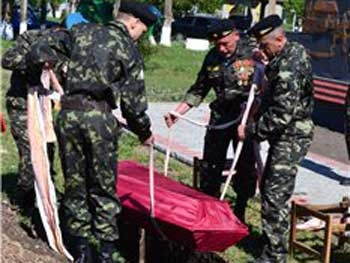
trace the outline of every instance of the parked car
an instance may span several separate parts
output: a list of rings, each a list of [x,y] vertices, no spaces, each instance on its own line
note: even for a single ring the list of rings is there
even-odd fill
[[[27,11],[27,28],[28,30],[35,29],[46,28],[50,28],[58,25],[58,23],[50,21],[46,21],[42,24],[31,6],[28,6]],[[12,25],[15,36],[19,34],[20,23],[21,19],[21,11],[20,6],[16,5],[13,8],[12,16],[11,21],[11,25]]]
[[[213,16],[201,15],[189,15],[174,20],[171,27],[172,33],[172,37],[177,40],[183,40],[187,38],[196,38],[205,39],[207,36],[207,30],[208,26],[215,22],[221,19]]]
[[[172,24],[172,35],[173,39],[178,40],[183,40],[189,37],[192,38],[196,38],[205,39],[207,36],[207,28],[212,24],[220,20],[220,18],[214,16],[208,15],[189,15],[174,20]],[[238,30],[242,33],[246,31],[250,26],[252,19],[251,12],[247,16],[239,15],[235,15],[229,16],[235,23]]]
[[[247,16],[239,15],[231,15],[229,19],[233,20],[235,24],[237,29],[242,32],[248,30],[250,28],[252,21],[252,16],[249,12]]]

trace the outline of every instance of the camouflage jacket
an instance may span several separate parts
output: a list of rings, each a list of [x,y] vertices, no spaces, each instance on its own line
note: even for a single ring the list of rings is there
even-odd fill
[[[250,135],[259,140],[289,139],[296,136],[307,137],[312,137],[313,131],[313,123],[311,119],[314,104],[313,97],[312,70],[310,59],[302,45],[294,42],[287,42],[281,53],[272,60],[266,68],[265,72],[267,79],[267,89],[264,94],[262,101],[260,116],[258,120],[247,127],[248,136]]]
[[[150,126],[150,120],[145,112],[147,109],[147,104],[143,74],[143,60],[134,42],[130,36],[125,26],[119,22],[112,22],[105,26],[91,23],[75,25],[72,29],[61,34],[52,35],[47,41],[38,43],[27,56],[27,60],[35,67],[39,66],[44,62],[49,62],[55,65],[60,59],[60,53],[69,58],[67,77],[65,88],[65,97],[69,99],[75,96],[83,96],[91,100],[108,102],[111,108],[115,108],[120,96],[120,105],[123,116],[126,119],[131,130],[137,134],[142,141],[151,135]]]
[[[55,29],[34,30],[30,30],[18,36],[15,45],[5,52],[2,58],[2,67],[12,71],[10,83],[10,87],[6,95],[7,97],[11,97],[12,104],[24,104],[27,97],[27,93],[28,81],[27,75],[31,75],[36,74],[38,80],[40,78],[41,72],[31,72],[26,61],[26,57],[27,53],[31,50],[34,44],[41,41],[47,37],[51,34],[55,34],[60,30],[65,30],[60,28],[53,28]],[[55,70],[56,72],[60,71],[63,61],[62,59],[62,63],[57,64]],[[26,105],[21,105],[25,108],[26,108]],[[56,74],[60,78],[60,74]]]
[[[218,52],[215,47],[210,50],[206,56],[201,69],[198,74],[196,82],[192,85],[185,95],[184,102],[192,106],[198,106],[203,100],[212,88],[215,90],[216,98],[210,105],[212,112],[216,112],[220,115],[230,115],[231,119],[237,117],[241,111],[240,107],[241,103],[246,101],[251,83],[247,83],[243,84],[238,77],[238,73],[239,69],[236,62],[251,59],[252,51],[255,46],[251,43],[247,44],[247,41],[240,40],[237,45],[237,49],[230,57],[226,57]]]

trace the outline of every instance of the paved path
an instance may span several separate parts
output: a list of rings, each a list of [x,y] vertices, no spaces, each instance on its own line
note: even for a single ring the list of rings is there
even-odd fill
[[[344,186],[339,183],[342,179],[350,177],[350,165],[322,156],[316,153],[309,152],[301,165],[297,178],[295,190],[296,193],[306,193],[308,197],[309,202],[315,204],[326,204],[339,202],[343,196],[350,195],[350,186]],[[191,165],[194,156],[202,157],[202,152],[204,139],[205,129],[194,125],[180,119],[174,127],[173,134],[173,144],[172,148],[173,156],[183,162]],[[150,103],[148,112],[152,119],[153,130],[156,136],[156,142],[159,149],[165,151],[167,143],[168,131],[163,119],[163,115],[169,111],[174,109],[176,103]],[[186,116],[201,122],[207,122],[209,118],[209,110],[207,105],[201,105],[200,107],[192,109]],[[266,159],[268,143],[262,143],[261,155]],[[232,156],[232,150],[228,154]]]

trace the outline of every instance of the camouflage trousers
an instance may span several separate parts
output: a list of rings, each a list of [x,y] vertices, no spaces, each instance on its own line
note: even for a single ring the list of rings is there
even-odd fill
[[[34,173],[30,153],[30,148],[28,136],[27,125],[27,113],[26,100],[22,98],[18,98],[8,97],[6,106],[8,114],[10,120],[11,132],[16,144],[18,150],[19,158],[18,171],[19,175],[17,183],[18,187],[21,191],[27,192],[33,189],[34,185]]]
[[[86,238],[93,235],[99,240],[112,241],[118,239],[117,218],[121,210],[121,205],[119,200],[116,196],[117,162],[117,146],[118,132],[117,122],[111,113],[103,113],[95,110],[87,111],[82,111],[62,110],[59,115],[57,123],[61,161],[65,179],[65,194],[63,198],[62,207],[63,216],[62,223],[66,234],[76,237]]]
[[[217,197],[220,197],[220,188],[223,181],[226,177],[222,176],[226,160],[227,151],[231,141],[235,149],[238,142],[237,133],[237,128],[235,125],[229,128],[221,130],[208,130],[205,137],[205,141],[203,157],[203,164],[201,168],[201,175],[200,186],[201,190],[207,194]],[[237,172],[234,176],[233,181],[233,187],[237,195],[237,197],[234,208],[235,213],[243,222],[244,220],[245,207],[249,198],[254,196],[256,188],[257,173],[255,167],[255,158],[253,142],[254,141],[247,139],[244,144],[241,155],[236,168]]]
[[[11,133],[14,139],[18,150],[19,158],[18,171],[19,175],[17,179],[17,192],[16,194],[19,205],[29,217],[34,208],[35,202],[34,182],[35,176],[31,160],[30,146],[29,142],[27,124],[27,102],[25,98],[7,97],[6,105],[9,118],[10,119]],[[48,143],[47,146],[50,164],[51,174],[55,173],[53,168],[55,147],[53,143]]]
[[[297,139],[293,138],[288,140],[282,140],[271,142],[267,160],[262,180],[261,190],[262,208],[262,223],[264,243],[262,258],[270,260],[268,262],[282,263],[287,262],[287,237],[289,230],[289,201],[293,193],[295,184],[295,180],[297,173],[297,166],[306,154],[312,140],[309,138]]]
[[[6,105],[9,118],[10,121],[11,133],[13,137],[16,144],[19,156],[18,169],[17,188],[16,195],[16,199],[19,206],[23,211],[26,216],[31,216],[35,203],[34,180],[35,176],[31,160],[29,140],[28,136],[27,127],[27,117],[26,100],[22,98],[7,97]]]

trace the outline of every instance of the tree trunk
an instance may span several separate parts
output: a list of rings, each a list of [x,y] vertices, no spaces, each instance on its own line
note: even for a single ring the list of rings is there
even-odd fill
[[[42,27],[45,23],[47,14],[47,1],[45,0],[41,0],[40,9],[40,21]]]
[[[1,5],[1,20],[3,20],[7,22],[10,22],[12,15],[12,8],[13,6],[9,0],[4,0]]]
[[[276,0],[269,0],[269,15],[275,14],[276,12]]]
[[[51,1],[50,4],[52,10],[52,14],[53,18],[56,18],[56,4],[53,3],[53,1]]]
[[[73,13],[76,12],[77,7],[79,3],[79,0],[70,0],[70,8],[69,13]]]
[[[173,20],[173,15],[172,10],[173,0],[165,0],[165,5],[164,9],[165,19],[162,29],[161,39],[160,43],[163,45],[167,46],[171,46],[171,24]]]
[[[25,33],[23,32],[27,31],[27,12],[28,4],[27,0],[21,0],[21,21],[20,23],[19,34]]]

